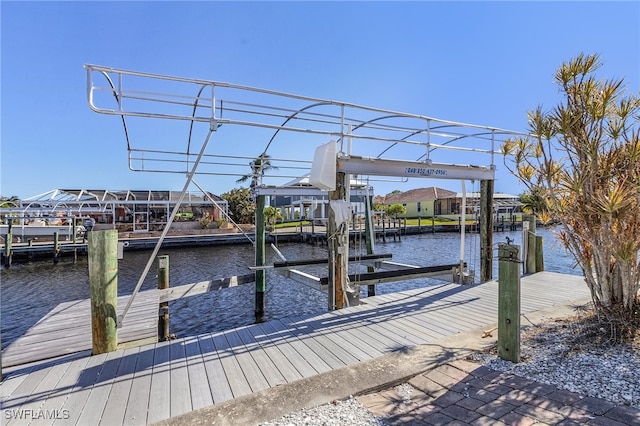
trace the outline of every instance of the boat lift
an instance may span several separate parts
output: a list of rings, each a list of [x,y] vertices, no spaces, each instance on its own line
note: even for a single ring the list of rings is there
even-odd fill
[[[348,284],[348,232],[342,218],[349,199],[349,176],[354,175],[371,181],[393,178],[400,183],[415,178],[454,179],[463,183],[467,180],[481,181],[480,246],[481,281],[492,279],[492,200],[496,166],[493,158],[499,153],[495,145],[522,133],[490,126],[467,124],[420,115],[210,80],[187,78],[118,69],[87,64],[87,102],[94,112],[121,117],[131,171],[186,174],[182,193],[119,321],[121,323],[147,275],[188,188],[204,175],[246,177],[247,165],[251,164],[251,186],[259,215],[268,191],[266,184],[299,177],[310,172],[323,176],[315,185],[327,191],[330,201],[328,231],[331,241],[329,248],[329,310],[344,307],[343,290]],[[264,225],[258,216],[256,223],[256,317],[260,315],[264,305]],[[155,138],[136,138],[136,131],[140,129],[129,122],[153,118]],[[239,148],[245,140],[265,140],[265,147],[251,156]],[[309,153],[322,146],[334,147],[335,153],[325,151],[322,159],[310,158]],[[464,245],[461,243],[460,270],[464,267]],[[453,153],[457,162],[450,161]]]

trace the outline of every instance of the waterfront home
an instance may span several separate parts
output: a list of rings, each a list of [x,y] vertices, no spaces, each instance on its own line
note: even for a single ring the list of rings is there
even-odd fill
[[[165,190],[118,190],[57,189],[20,200],[19,206],[0,210],[0,217],[4,222],[9,218],[17,222],[36,219],[70,221],[73,217],[77,220],[94,220],[95,229],[116,229],[120,231],[147,232],[153,230],[162,230],[166,224],[171,212],[179,200],[181,192]],[[216,194],[197,192],[186,192],[175,221],[191,221],[196,226],[199,219],[206,216],[212,221],[225,217],[224,213],[228,210],[228,203]]]
[[[406,209],[406,214],[398,216],[404,218],[426,218],[436,217],[456,219],[461,213],[463,195],[446,189],[434,187],[427,188],[417,188],[404,192],[375,197],[374,202],[388,207],[394,204],[402,204]],[[495,220],[500,220],[504,217],[506,221],[521,214],[521,204],[518,196],[501,193],[494,193],[493,203]],[[466,193],[466,215],[474,215],[479,214],[480,194],[476,192]]]

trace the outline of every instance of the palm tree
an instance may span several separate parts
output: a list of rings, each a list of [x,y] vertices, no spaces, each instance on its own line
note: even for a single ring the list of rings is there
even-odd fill
[[[559,236],[582,270],[598,314],[610,321],[612,331],[617,336],[623,335],[625,324],[632,325],[637,318],[640,284],[640,162],[640,97],[625,94],[623,80],[605,80],[596,78],[595,73],[601,66],[599,56],[582,54],[558,68],[556,79],[564,98],[562,102],[547,113],[540,107],[529,113],[529,123],[532,136],[508,141],[503,145],[503,151],[511,159],[506,163],[518,178],[546,203],[546,211],[550,217],[563,225]]]
[[[533,187],[529,193],[523,193],[520,197],[521,207],[523,212],[532,214],[537,215],[544,213],[547,209],[542,189]]]
[[[251,161],[249,164],[251,168],[252,172],[251,174],[246,174],[241,177],[236,181],[237,183],[246,182],[250,178],[252,179],[250,187],[255,188],[266,171],[273,170],[277,170],[277,167],[271,164],[270,156],[263,152],[259,157]]]
[[[6,197],[0,197],[0,208],[8,208],[17,207],[20,205],[20,201],[18,197],[16,196],[12,196],[8,198]]]

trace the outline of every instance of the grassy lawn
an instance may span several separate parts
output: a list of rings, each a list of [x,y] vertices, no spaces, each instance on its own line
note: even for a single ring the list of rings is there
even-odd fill
[[[279,223],[275,225],[275,229],[297,228],[298,228],[302,225],[303,226],[311,226],[311,221],[305,220],[301,221],[290,221],[282,223]]]

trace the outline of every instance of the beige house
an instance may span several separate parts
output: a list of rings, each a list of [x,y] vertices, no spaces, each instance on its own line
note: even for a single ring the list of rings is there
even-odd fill
[[[441,217],[453,217],[461,214],[462,194],[445,189],[433,187],[413,189],[402,193],[385,196],[376,196],[373,202],[389,206],[395,204],[402,204],[406,209],[406,214],[401,216],[405,218],[430,217],[436,216]],[[521,214],[519,197],[501,193],[494,193],[494,212],[496,219],[501,216],[508,218],[512,215]],[[466,214],[473,215],[479,212],[480,193],[467,193],[466,200]]]

